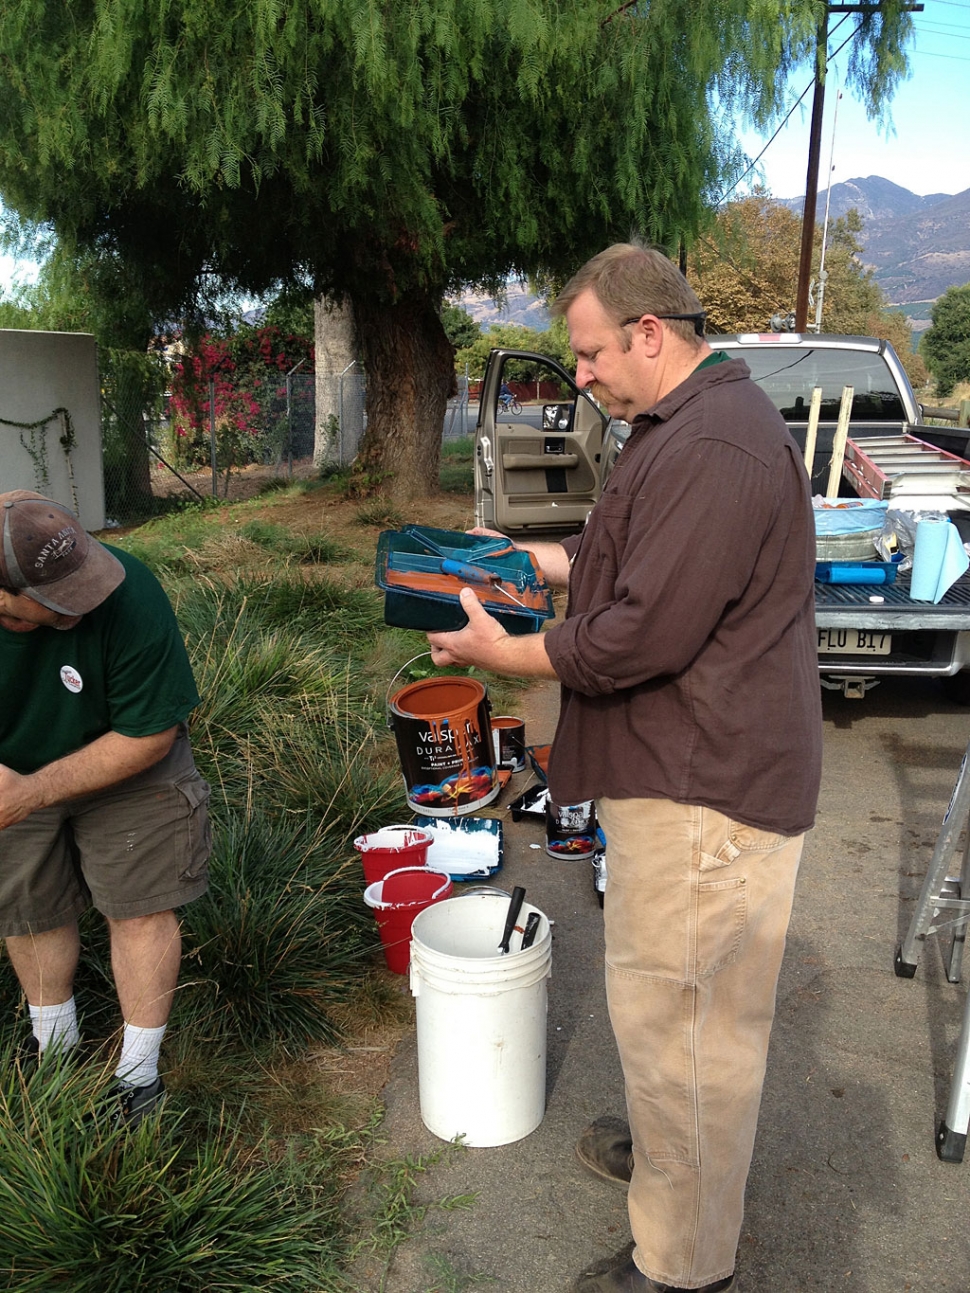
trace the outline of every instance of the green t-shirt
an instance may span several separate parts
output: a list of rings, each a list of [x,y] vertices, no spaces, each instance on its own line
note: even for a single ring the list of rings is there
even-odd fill
[[[84,746],[111,730],[130,737],[153,735],[185,720],[200,701],[183,641],[171,604],[154,575],[139,560],[116,548],[109,548],[127,570],[123,583],[95,610],[85,615],[75,628],[63,631],[42,626],[23,634],[0,629],[0,763],[27,774]]]

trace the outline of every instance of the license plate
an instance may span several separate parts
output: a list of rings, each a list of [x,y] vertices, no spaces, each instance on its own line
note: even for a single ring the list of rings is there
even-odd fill
[[[818,646],[818,654],[877,655],[888,655],[891,651],[892,635],[887,632],[849,628],[830,628],[817,628]]]

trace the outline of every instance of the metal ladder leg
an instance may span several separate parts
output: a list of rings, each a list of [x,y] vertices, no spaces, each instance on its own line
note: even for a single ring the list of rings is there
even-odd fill
[[[965,929],[967,913],[970,903],[963,898],[960,881],[947,874],[963,830],[970,818],[970,774],[967,767],[970,748],[968,744],[947,810],[944,816],[932,858],[923,884],[915,912],[905,939],[895,955],[894,968],[897,976],[909,978],[914,976],[926,937],[942,928],[933,921],[944,911],[956,911],[960,929]],[[958,955],[956,968],[959,973],[959,959]]]
[[[952,929],[952,943],[947,964],[947,978],[952,984],[960,981],[967,923],[970,915],[970,745],[968,744],[940,830],[914,915],[905,939],[895,955],[894,970],[899,977],[913,978],[927,936],[944,928]],[[961,1162],[964,1156],[970,1119],[970,998],[968,994],[965,1003],[946,1115],[936,1131],[936,1150],[942,1161]],[[966,832],[960,875],[947,874],[965,828]]]
[[[964,1155],[970,1118],[970,994],[966,1000],[946,1115],[938,1128],[936,1139],[937,1153],[941,1160],[951,1162],[962,1162]]]
[[[955,925],[947,971],[948,982],[960,983],[963,957],[965,948],[967,928],[967,919]],[[959,897],[970,908],[970,889],[970,821],[967,826],[961,871],[959,881]]]

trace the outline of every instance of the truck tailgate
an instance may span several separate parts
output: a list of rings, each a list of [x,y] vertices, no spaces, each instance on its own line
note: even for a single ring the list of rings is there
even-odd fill
[[[937,604],[910,600],[910,571],[899,574],[893,583],[882,585],[844,585],[815,582],[816,623],[819,628],[848,626],[884,630],[970,630],[970,571],[956,581]],[[869,600],[873,596],[881,597],[884,601],[874,603]]]

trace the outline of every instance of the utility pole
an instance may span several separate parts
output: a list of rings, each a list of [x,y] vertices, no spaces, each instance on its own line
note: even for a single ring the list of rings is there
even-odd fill
[[[829,13],[859,14],[877,12],[882,8],[880,3],[859,3],[855,4],[826,4],[819,20],[816,56],[815,80],[802,230],[794,330],[804,332],[807,324],[812,255],[815,230],[826,68],[827,62],[828,18]],[[922,12],[924,7],[921,2],[903,5],[905,12]]]

